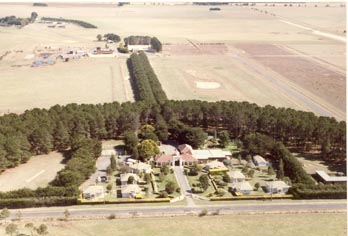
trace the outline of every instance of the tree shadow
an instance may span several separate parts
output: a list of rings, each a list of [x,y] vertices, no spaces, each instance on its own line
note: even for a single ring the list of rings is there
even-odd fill
[[[68,149],[70,150],[64,150],[59,152],[63,155],[64,158],[63,159],[60,163],[65,165],[71,158],[73,153],[72,150]]]

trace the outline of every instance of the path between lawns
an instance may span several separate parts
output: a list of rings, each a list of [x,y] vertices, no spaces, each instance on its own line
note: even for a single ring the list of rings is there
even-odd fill
[[[177,166],[176,166],[172,169],[174,169],[174,173],[176,177],[178,183],[181,189],[182,194],[184,195],[187,200],[187,205],[190,206],[194,206],[196,205],[192,199],[191,188],[185,175],[184,176],[184,171],[183,167]]]

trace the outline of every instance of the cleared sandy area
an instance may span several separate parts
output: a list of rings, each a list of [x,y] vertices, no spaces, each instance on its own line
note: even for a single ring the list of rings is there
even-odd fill
[[[0,108],[0,112],[14,111],[19,112],[31,107],[48,107],[57,103],[64,104],[71,102],[84,103],[97,103],[115,101],[133,101],[126,63],[126,57],[119,55],[115,58],[87,58],[43,68],[13,67],[15,57],[20,56],[24,65],[35,49],[48,45],[59,47],[92,47],[104,45],[95,41],[97,34],[115,33],[123,37],[131,35],[146,35],[158,37],[164,44],[163,54],[150,55],[150,60],[169,98],[176,99],[202,99],[211,101],[222,100],[248,101],[262,105],[271,105],[312,111],[320,115],[334,116],[339,119],[345,119],[345,80],[333,88],[337,94],[330,96],[331,91],[324,90],[332,85],[331,77],[334,81],[338,72],[340,78],[345,76],[345,43],[315,34],[307,27],[344,37],[338,32],[345,28],[345,8],[337,7],[312,6],[302,7],[264,7],[263,2],[254,7],[276,13],[276,16],[253,10],[249,7],[233,6],[222,6],[220,11],[209,11],[209,6],[177,5],[173,6],[155,5],[133,5],[118,7],[114,4],[81,5],[67,4],[53,4],[44,8],[33,7],[29,4],[2,4],[0,8],[0,16],[13,15],[26,17],[34,10],[41,16],[83,20],[96,25],[99,29],[86,29],[68,24],[66,29],[51,29],[44,25],[35,23],[22,29],[8,28],[0,28],[0,57],[7,51],[11,51],[0,63]],[[258,55],[252,55],[235,46],[242,43],[251,46],[263,45],[265,49]],[[198,88],[196,82],[213,83],[221,86],[207,89]],[[307,66],[314,71],[321,66],[325,71],[324,76],[306,72]],[[305,74],[300,82],[293,81],[299,71]],[[275,65],[279,57],[283,64],[280,68],[286,68],[286,73]],[[305,29],[280,21],[285,19],[298,25],[304,25]],[[308,78],[314,76],[319,82],[308,82]],[[286,67],[288,61],[295,63],[294,68]],[[275,48],[280,48],[280,52],[271,52]],[[311,62],[303,64],[304,59]],[[298,70],[301,65],[306,67]],[[190,73],[192,69],[196,74]],[[13,52],[17,50],[24,52]]]
[[[51,152],[50,154],[44,155],[40,155],[31,157],[29,161],[14,168],[7,170],[0,174],[0,191],[7,191],[14,190],[22,188],[26,188],[35,189],[39,187],[45,187],[51,181],[55,178],[57,172],[64,168],[64,164],[62,162],[64,158],[62,154],[55,152]]]

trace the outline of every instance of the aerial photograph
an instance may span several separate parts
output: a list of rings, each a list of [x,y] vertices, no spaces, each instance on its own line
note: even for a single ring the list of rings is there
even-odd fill
[[[346,1],[262,1],[198,1],[194,2],[153,0],[123,2],[111,0],[0,0],[0,236],[215,236],[274,236],[347,236],[347,229],[346,50]]]

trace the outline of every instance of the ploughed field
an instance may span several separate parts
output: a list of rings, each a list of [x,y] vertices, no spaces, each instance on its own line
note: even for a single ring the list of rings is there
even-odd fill
[[[150,61],[169,99],[201,99],[209,101],[226,100],[247,101],[264,106],[268,104],[280,107],[289,107],[313,112],[319,115],[333,116],[340,120],[345,118],[345,42],[314,33],[312,29],[344,38],[345,20],[345,7],[340,7],[340,3],[330,4],[330,6],[309,4],[305,7],[285,7],[280,4],[274,7],[266,7],[260,3],[253,7],[231,6],[221,6],[221,11],[209,11],[209,6],[175,5],[132,5],[120,7],[108,4],[51,4],[47,7],[34,7],[28,4],[1,4],[0,17],[11,15],[25,17],[35,10],[40,16],[82,20],[95,25],[99,29],[86,29],[68,24],[65,29],[49,28],[45,24],[33,23],[21,29],[12,28],[0,28],[0,56],[10,51],[0,62],[0,113],[12,112],[20,112],[32,107],[49,107],[56,104],[79,103],[97,103],[117,101],[121,102],[134,100],[126,64],[126,56],[116,53],[114,57],[84,58],[65,63],[61,62],[51,66],[33,68],[27,65],[32,54],[36,54],[46,46],[65,49],[69,47],[90,50],[105,43],[96,42],[96,34],[114,33],[124,37],[131,35],[143,35],[156,36],[163,44],[163,53],[148,56]],[[263,13],[250,8],[260,8]]]

